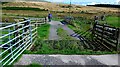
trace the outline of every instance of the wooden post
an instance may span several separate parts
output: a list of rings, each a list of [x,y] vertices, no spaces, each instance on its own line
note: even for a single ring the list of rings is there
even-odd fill
[[[95,29],[97,24],[96,22],[93,26],[92,33],[92,41],[93,41],[95,34]]]
[[[104,34],[105,28],[105,24],[103,24],[103,29],[101,35],[102,44],[104,44],[103,41]]]
[[[120,52],[120,29],[118,27],[116,33],[117,37],[116,35],[117,40],[116,49],[117,47],[117,52]]]

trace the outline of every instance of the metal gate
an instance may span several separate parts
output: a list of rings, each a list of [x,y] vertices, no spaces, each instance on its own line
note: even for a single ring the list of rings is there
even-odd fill
[[[0,51],[1,49],[0,56],[0,63],[2,66],[6,65],[10,65],[24,52],[28,47],[32,45],[33,41],[35,41],[36,36],[37,32],[36,29],[37,31],[37,26],[35,24],[35,20],[26,19],[28,20],[25,21],[16,23],[7,25],[2,25],[4,26],[0,27],[0,31],[2,34],[0,36]]]

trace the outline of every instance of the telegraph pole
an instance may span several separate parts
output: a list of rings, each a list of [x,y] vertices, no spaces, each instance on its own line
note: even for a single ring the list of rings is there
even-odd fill
[[[71,17],[71,0],[70,0],[69,11],[69,17]]]

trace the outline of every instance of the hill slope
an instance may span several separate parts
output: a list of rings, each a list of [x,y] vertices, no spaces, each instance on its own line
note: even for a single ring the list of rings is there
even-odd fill
[[[67,4],[61,4],[46,2],[11,2],[3,4],[3,7],[27,7],[38,8],[52,11],[60,11],[69,12],[69,5]],[[71,10],[73,12],[87,11],[90,12],[99,12],[103,11],[108,12],[118,12],[118,9],[117,8],[113,8],[99,7],[86,6],[72,5]]]

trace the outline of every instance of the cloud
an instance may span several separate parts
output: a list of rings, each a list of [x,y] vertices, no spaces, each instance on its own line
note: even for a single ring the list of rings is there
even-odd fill
[[[64,0],[47,0],[45,1],[56,2],[64,2]]]
[[[113,4],[113,2],[89,2],[91,3],[87,3],[87,5],[91,5],[100,4]]]
[[[91,5],[100,4],[96,2],[92,2],[87,4],[87,5]]]
[[[117,0],[116,3],[117,4],[119,4],[120,6],[120,0]]]
[[[117,4],[120,0],[116,0]]]

